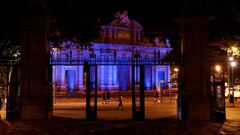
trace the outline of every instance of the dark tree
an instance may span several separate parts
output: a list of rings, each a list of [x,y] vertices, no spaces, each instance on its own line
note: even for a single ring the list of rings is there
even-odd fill
[[[18,22],[12,17],[6,16],[1,20],[0,27],[0,58],[3,59],[8,59],[19,58],[21,53],[21,49],[20,34],[20,28]]]

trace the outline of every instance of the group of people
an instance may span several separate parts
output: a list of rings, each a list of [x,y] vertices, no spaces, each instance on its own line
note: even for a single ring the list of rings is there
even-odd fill
[[[102,104],[109,104],[110,102],[110,91],[108,90],[106,90],[104,91],[102,97],[103,95],[103,99]],[[123,106],[122,101],[123,98],[121,94],[120,93],[117,100],[118,104],[117,110],[121,110],[119,109],[123,110]]]
[[[103,93],[103,99],[102,104],[109,104],[110,102],[110,94],[109,90],[105,90]]]

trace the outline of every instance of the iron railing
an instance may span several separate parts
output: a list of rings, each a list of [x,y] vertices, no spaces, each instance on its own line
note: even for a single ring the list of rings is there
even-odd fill
[[[53,65],[83,65],[86,61],[91,65],[95,64],[100,65],[133,65],[131,64],[138,65],[169,65],[174,64],[174,63],[164,60],[164,58],[146,58],[124,57],[115,57],[117,58],[111,57],[104,58],[100,57],[95,58],[87,57],[81,57],[77,58],[67,58],[69,59],[64,58],[60,58],[54,59],[55,58],[50,58],[50,64]]]

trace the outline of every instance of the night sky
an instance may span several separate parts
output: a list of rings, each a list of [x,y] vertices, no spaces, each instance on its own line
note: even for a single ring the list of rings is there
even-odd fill
[[[49,8],[53,14],[63,16],[67,16],[76,19],[81,19],[81,16],[86,16],[90,18],[94,18],[96,17],[101,19],[104,24],[111,22],[114,18],[114,14],[120,11],[127,10],[129,14],[129,18],[136,20],[141,24],[146,27],[153,26],[153,27],[164,26],[169,23],[168,18],[175,16],[184,15],[188,15],[192,16],[199,15],[210,15],[223,14],[220,12],[224,12],[228,11],[232,4],[231,0],[146,0],[142,1],[138,0],[112,0],[90,1],[67,0],[63,1],[53,0],[49,2],[46,2]]]
[[[5,2],[1,2],[0,11],[2,15],[16,15],[14,16],[23,15],[29,15],[33,16],[49,14],[55,16],[66,17],[72,20],[94,19],[99,18],[105,22],[109,23],[114,19],[113,15],[117,12],[127,10],[129,14],[129,19],[134,19],[144,26],[159,26],[164,25],[166,19],[172,16],[185,15],[195,16],[198,15],[212,15],[221,14],[227,12],[230,8],[233,0],[149,0],[145,1],[135,0],[104,0],[98,1],[88,0],[82,1],[84,0],[9,0]]]
[[[236,32],[240,31],[239,22],[236,22],[236,18],[232,8],[234,4],[232,3],[240,3],[240,0],[149,0],[145,1],[135,0],[94,0],[45,0],[8,0],[0,2],[0,14],[1,18],[0,27],[0,35],[7,35],[4,33],[15,33],[15,22],[12,21],[18,16],[55,16],[59,21],[64,23],[68,28],[69,33],[75,34],[81,32],[97,31],[94,28],[98,22],[98,25],[107,25],[115,19],[113,14],[127,10],[128,12],[129,18],[137,21],[145,28],[172,28],[177,25],[170,19],[176,16],[214,16],[216,21],[211,22],[210,31],[211,35],[224,35],[225,33],[234,35]],[[240,5],[238,10],[240,12]],[[86,35],[85,33],[81,35]]]

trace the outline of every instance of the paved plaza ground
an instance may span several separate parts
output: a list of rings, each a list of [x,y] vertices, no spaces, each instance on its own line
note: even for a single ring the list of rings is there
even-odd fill
[[[109,103],[105,104],[105,103],[106,102],[102,103],[102,98],[98,98],[97,101],[97,117],[98,119],[107,120],[130,120],[132,117],[132,98],[126,96],[123,100],[123,110],[117,110],[118,105],[117,98],[118,97],[112,97]],[[168,117],[176,117],[176,97],[172,97],[171,101],[170,101],[168,96],[164,96],[162,99],[162,103],[160,100],[156,102],[154,102],[154,98],[152,97],[146,97],[145,100],[145,118],[148,119],[154,119]],[[67,99],[69,98],[66,98],[62,99],[57,99],[55,104],[54,105],[54,113],[53,111],[54,116],[71,118],[80,119],[85,119],[86,113],[85,108],[86,100],[85,98],[79,99],[75,98]]]
[[[26,121],[22,120],[6,121],[4,120],[0,121],[0,135],[71,135],[216,135],[223,135],[227,134],[238,135],[240,134],[240,98],[235,102],[234,107],[229,103],[226,97],[226,114],[227,119],[224,123],[217,121],[180,121],[176,119],[176,98],[173,96],[170,103],[169,96],[164,96],[163,102],[153,102],[153,97],[149,96],[145,99],[146,115],[145,113],[146,121],[131,121],[131,98],[127,97],[124,98],[124,111],[117,111],[116,109],[117,103],[114,95],[109,104],[102,104],[102,100],[99,96],[98,103],[98,120],[94,121],[88,121],[84,120],[85,113],[84,108],[85,99],[72,98],[72,99],[67,98],[57,99],[54,108],[54,115],[52,119],[48,120]]]

